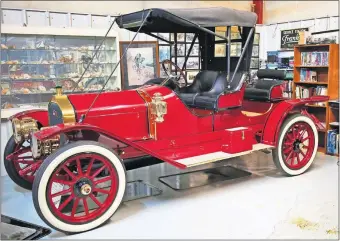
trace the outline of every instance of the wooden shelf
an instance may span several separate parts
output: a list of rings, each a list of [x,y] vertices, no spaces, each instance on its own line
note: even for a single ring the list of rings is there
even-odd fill
[[[302,84],[317,85],[328,85],[328,83],[326,82],[314,82],[300,81],[294,81],[294,83],[298,84]]]
[[[293,67],[300,68],[327,68],[330,66],[307,66],[301,65],[297,65]]]
[[[326,106],[315,105],[311,104],[306,104],[306,106],[316,108],[326,108]]]
[[[292,88],[293,94],[293,99],[296,99],[296,86],[304,87],[309,88],[309,87],[314,88],[321,86],[327,87],[327,94],[331,99],[335,100],[339,98],[339,46],[338,44],[314,44],[312,45],[298,45],[294,46],[294,79]],[[326,154],[327,148],[327,141],[328,131],[337,127],[329,123],[335,122],[339,122],[339,113],[337,108],[331,108],[332,104],[328,103],[324,106],[316,105],[308,105],[310,113],[314,115],[321,121],[325,123],[326,128],[319,131],[319,146],[318,151]],[[313,52],[315,51],[328,51],[328,66],[308,66],[302,65],[301,58],[301,52]],[[317,79],[321,82],[310,82],[300,81],[300,72],[302,68],[312,69],[317,72]]]

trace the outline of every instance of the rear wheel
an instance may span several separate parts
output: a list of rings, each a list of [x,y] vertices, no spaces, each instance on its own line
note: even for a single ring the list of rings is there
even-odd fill
[[[309,117],[300,114],[296,114],[286,119],[281,128],[279,136],[278,144],[277,148],[272,151],[273,159],[275,164],[280,171],[289,176],[299,175],[307,171],[312,164],[315,158],[317,152],[318,144],[318,132],[314,123]]]
[[[103,145],[92,141],[79,141],[67,145],[59,149],[54,153],[46,158],[37,173],[32,192],[34,205],[40,217],[51,227],[62,232],[69,233],[75,233],[87,231],[95,228],[105,223],[115,213],[122,201],[125,192],[126,182],[126,178],[125,169],[121,161],[115,153]]]
[[[35,174],[41,163],[40,161],[35,161],[33,158],[28,140],[21,143],[16,143],[13,136],[12,136],[7,143],[4,153],[4,165],[7,173],[10,178],[18,185],[23,188],[30,190],[32,189],[33,182]]]

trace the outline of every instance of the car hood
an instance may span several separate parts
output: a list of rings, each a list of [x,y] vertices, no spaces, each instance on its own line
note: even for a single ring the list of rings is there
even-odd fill
[[[136,90],[123,90],[125,91],[113,92],[104,92],[99,95],[89,112],[88,111],[87,116],[110,115],[121,113],[146,111],[146,106],[144,101],[141,97]],[[70,101],[74,108],[77,118],[77,119],[83,114],[87,112],[98,94],[99,93],[86,93],[84,94],[77,94],[67,95]]]

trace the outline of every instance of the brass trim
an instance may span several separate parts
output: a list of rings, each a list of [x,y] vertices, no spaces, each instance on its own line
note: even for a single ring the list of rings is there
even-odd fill
[[[72,123],[76,122],[76,120],[75,116],[74,109],[67,96],[68,95],[60,95],[60,93],[53,95],[51,101],[49,102],[53,102],[55,103],[60,107],[62,114],[64,123]]]

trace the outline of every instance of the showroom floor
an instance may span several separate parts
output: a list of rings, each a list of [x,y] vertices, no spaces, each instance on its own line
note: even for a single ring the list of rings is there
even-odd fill
[[[160,164],[127,172],[129,180],[142,180],[164,190],[162,195],[127,202],[123,204],[107,225],[89,232],[70,236],[54,231],[45,238],[68,238],[72,239],[105,238],[188,238],[200,239],[205,238],[220,238],[227,239],[242,238],[247,239],[284,238],[321,238],[338,239],[338,173],[337,158],[318,154],[315,163],[310,171],[300,176],[287,178],[278,174],[270,155],[259,152],[244,157],[196,168],[197,169],[228,164],[253,173],[253,175],[231,181],[218,182],[207,186],[189,189],[184,191],[176,191],[164,185],[158,181],[158,177],[179,172],[168,164]],[[2,213],[9,216],[34,223],[39,225],[46,226],[40,219],[34,209],[30,193],[15,186],[8,177],[2,177]]]

